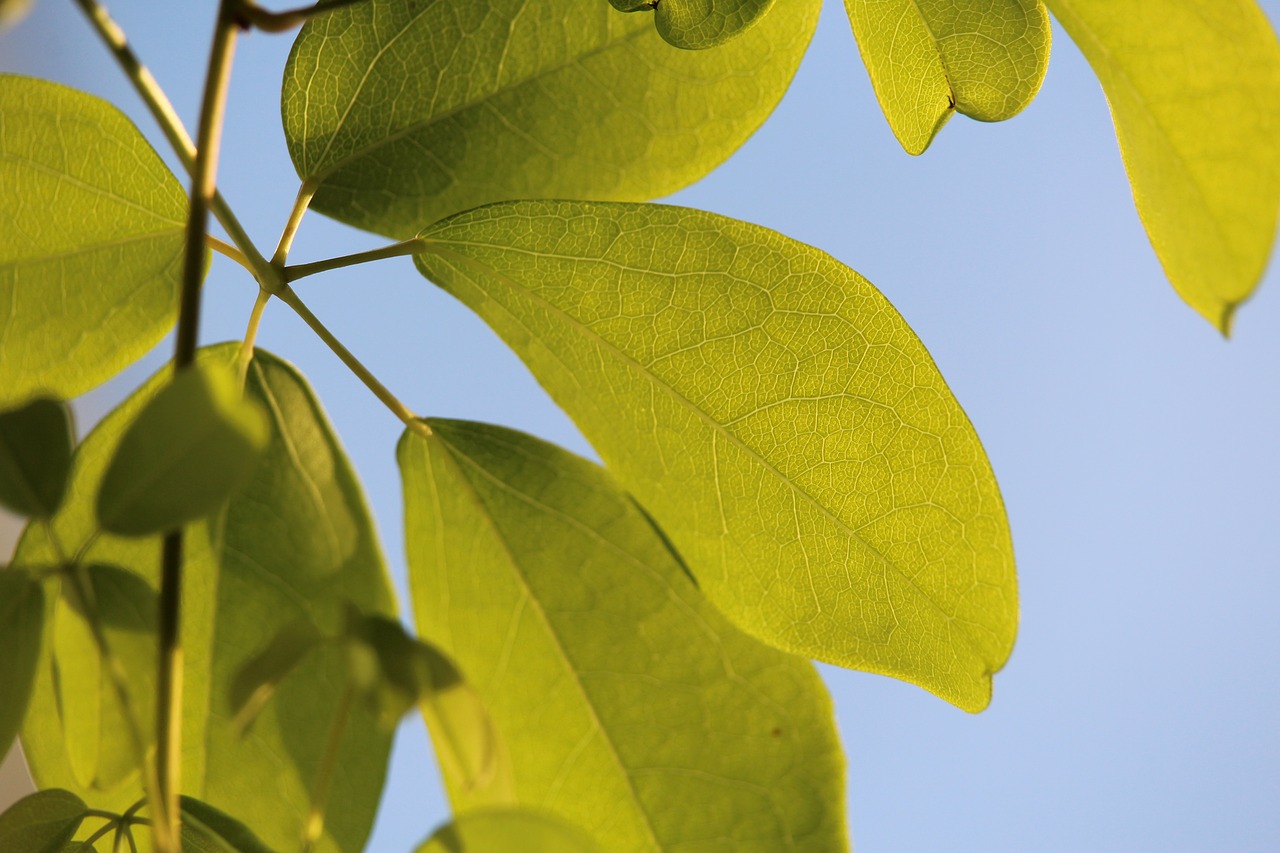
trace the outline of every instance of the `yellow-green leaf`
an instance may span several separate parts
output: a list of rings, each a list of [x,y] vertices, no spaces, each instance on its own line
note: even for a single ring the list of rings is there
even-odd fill
[[[20,408],[0,413],[0,504],[17,513],[45,519],[56,511],[64,495],[74,441],[71,413],[65,403],[49,398],[36,398]]]
[[[31,695],[37,663],[40,656],[44,622],[45,606],[43,591],[38,580],[23,571],[0,568],[0,696],[4,697],[0,704],[0,755],[6,755],[23,721]]]
[[[467,812],[451,823],[441,827],[417,849],[417,853],[532,853],[600,853],[602,849],[580,830],[549,814],[529,809],[494,809]]]
[[[1048,16],[1041,0],[844,0],[863,61],[889,125],[906,152],[921,154],[954,111],[981,121],[1001,121],[1016,115],[1035,97],[1047,69],[1051,37]]]
[[[459,214],[424,231],[420,270],[479,314],[510,344],[674,542],[709,597],[741,627],[779,648],[848,667],[890,674],[918,684],[969,711],[981,710],[990,699],[991,676],[1009,656],[1018,620],[1013,554],[1001,496],[979,439],[921,342],[883,296],[857,273],[814,248],[765,229],[714,214],[666,206],[564,202],[515,202]]]
[[[449,214],[495,200],[538,196],[640,200],[668,194],[702,177],[739,147],[767,117],[786,90],[817,24],[819,0],[789,0],[785,14],[770,15],[732,42],[715,51],[685,51],[666,45],[644,17],[620,15],[600,0],[563,0],[531,6],[524,0],[478,2],[370,0],[317,17],[298,36],[286,70],[282,105],[286,137],[298,174],[317,192],[312,206],[353,225],[403,238]]]
[[[88,807],[84,801],[71,792],[54,789],[39,791],[21,799],[0,815],[0,850],[16,853],[58,853],[72,837],[85,817]]]
[[[664,40],[677,47],[687,49],[704,49],[722,44],[755,24],[773,5],[774,0],[661,0],[610,0],[615,9],[625,12],[650,12],[654,14],[657,30]],[[786,13],[791,13],[794,4],[788,3]]]
[[[734,628],[697,590],[646,516],[601,467],[515,430],[480,424],[431,419],[432,436],[409,430],[397,449],[405,490],[407,550],[416,620],[427,637],[455,656],[492,713],[514,789],[467,791],[445,771],[456,811],[498,804],[541,808],[587,830],[610,851],[701,849],[713,838],[721,849],[844,849],[842,763],[829,701],[811,664],[763,645]]]
[[[1049,0],[1049,7],[1090,62],[1106,93],[1139,215],[1168,278],[1185,301],[1227,335],[1235,308],[1252,293],[1265,269],[1275,236],[1280,196],[1280,45],[1265,15],[1253,0],[1125,0]]]
[[[136,128],[117,109],[101,99],[50,82],[0,74],[0,290],[0,407],[12,404],[42,392],[68,399],[102,382],[148,351],[162,338],[175,319],[187,204],[183,189]]]

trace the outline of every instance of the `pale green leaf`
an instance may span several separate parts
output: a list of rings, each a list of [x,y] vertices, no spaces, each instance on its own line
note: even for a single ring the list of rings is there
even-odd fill
[[[921,154],[954,111],[981,121],[999,121],[1013,117],[1032,101],[1042,82],[1048,66],[1051,36],[1048,16],[1041,0],[845,0],[845,7],[879,102],[895,135],[908,153]]]
[[[549,814],[529,809],[494,809],[469,812],[458,817],[451,823],[441,827],[417,849],[417,853],[522,853],[599,853],[603,850],[580,830]]]
[[[345,662],[339,653],[313,655],[284,681],[247,736],[239,736],[228,698],[233,677],[287,623],[306,618],[327,634],[340,631],[346,600],[369,612],[393,613],[393,599],[372,522],[351,467],[309,387],[289,365],[259,349],[247,374],[246,396],[268,412],[271,439],[250,481],[230,501],[217,520],[187,526],[182,629],[187,672],[202,674],[185,680],[183,790],[249,824],[268,847],[296,850],[325,740],[345,684]],[[93,501],[104,471],[128,425],[171,377],[167,367],[102,422],[77,450],[68,498],[53,523],[60,542],[72,554],[86,547],[86,560],[120,565],[155,586],[159,577],[159,539],[97,535]],[[356,708],[342,746],[332,797],[344,806],[329,813],[317,853],[361,849],[369,833],[380,794],[391,740],[362,708]],[[37,687],[21,735],[37,785],[82,791],[67,760],[51,668],[46,660],[37,672]],[[50,563],[52,551],[40,527],[30,524],[19,547],[18,563]],[[91,798],[97,807],[123,811],[143,795],[136,778]],[[202,361],[230,364],[238,344],[202,352]]]
[[[407,550],[416,620],[426,635],[455,657],[489,707],[510,767],[513,791],[466,791],[445,771],[455,808],[462,812],[499,801],[547,810],[591,832],[609,850],[844,849],[842,763],[829,700],[810,663],[762,645],[736,629],[702,597],[644,515],[601,467],[526,435],[489,425],[431,420],[432,436],[406,431],[397,450],[405,489]]]
[[[182,828],[182,840],[184,853],[273,853],[250,829],[238,820],[200,800],[184,796],[181,800]]]
[[[1106,93],[1138,212],[1168,278],[1185,301],[1227,335],[1235,308],[1252,293],[1264,271],[1274,241],[1280,201],[1280,47],[1264,13],[1252,0],[1127,0],[1052,0],[1047,4],[1092,65]]]
[[[7,755],[23,721],[31,695],[37,663],[40,656],[44,624],[45,605],[43,591],[38,580],[25,572],[0,567],[0,698],[0,756]]]
[[[921,342],[883,296],[858,274],[818,250],[762,228],[701,211],[662,206],[565,202],[517,202],[462,213],[424,231],[423,273],[475,310],[511,345],[678,547],[707,595],[742,628],[779,648],[844,666],[893,675],[921,685],[969,711],[981,710],[990,699],[991,677],[1009,655],[1018,619],[1013,557],[1003,503],[979,439]]]
[[[220,365],[204,365],[181,371],[140,413],[126,432],[103,479],[97,502],[97,515],[103,529],[120,535],[145,536],[169,530],[212,514],[251,476],[269,436],[266,417],[257,403],[242,397],[234,373]]]
[[[69,409],[60,401],[49,398],[36,398],[20,408],[0,413],[0,504],[19,514],[42,518],[49,517],[56,511],[64,495],[74,441],[74,433]]]
[[[299,34],[286,70],[282,105],[286,137],[298,173],[316,193],[312,207],[354,225],[402,238],[447,215],[494,200],[535,197],[566,197],[640,200],[668,194],[702,177],[739,147],[768,116],[786,89],[815,29],[819,0],[789,0],[786,14],[770,15],[732,42],[714,51],[685,52],[667,45],[644,17],[620,15],[600,0],[562,0],[533,7],[523,0],[476,2],[371,0],[315,18]]]
[[[175,319],[187,204],[182,188],[136,128],[115,107],[95,97],[50,82],[0,74],[0,298],[0,406],[7,406],[42,392],[68,399],[99,384],[148,351],[162,338]]]
[[[16,802],[0,815],[0,850],[18,853],[57,853],[75,834],[88,808],[83,800],[71,792],[57,789],[50,789],[36,792]]]
[[[774,0],[661,0],[610,0],[615,9],[625,12],[653,11],[657,29],[662,38],[674,46],[686,49],[703,49],[722,44],[755,24],[773,5]],[[788,14],[793,8],[789,2],[786,7]]]

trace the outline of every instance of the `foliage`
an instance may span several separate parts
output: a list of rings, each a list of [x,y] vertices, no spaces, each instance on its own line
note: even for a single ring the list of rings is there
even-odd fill
[[[392,726],[416,710],[429,726],[456,814],[421,850],[844,849],[844,767],[828,699],[807,657],[909,680],[967,711],[982,711],[1014,641],[1018,612],[1011,537],[1000,492],[977,435],[921,341],[873,284],[823,252],[762,228],[706,212],[645,203],[706,175],[756,130],[784,94],[817,23],[818,0],[566,0],[533,13],[517,0],[336,0],[277,14],[242,0],[220,2],[197,147],[100,5],[78,0],[192,174],[189,194],[123,114],[100,99],[40,80],[0,76],[0,280],[0,503],[32,519],[0,583],[0,752],[19,732],[40,790],[0,816],[0,848],[52,852],[140,842],[164,851],[362,850],[380,797]],[[1107,90],[1139,212],[1175,289],[1223,332],[1266,265],[1280,203],[1280,46],[1253,2],[1049,0]],[[328,269],[410,255],[421,273],[491,325],[600,451],[604,468],[525,434],[490,425],[417,417],[308,310],[292,283]],[[908,153],[921,154],[955,111],[986,122],[1012,118],[1034,98],[1049,64],[1049,11],[1036,0],[845,0],[848,15],[887,122]],[[416,636],[401,625],[371,515],[343,449],[299,370],[255,345],[257,321],[272,298],[290,306],[405,425],[399,447]],[[285,31],[303,23],[284,73],[281,117],[301,188],[278,247],[268,260],[215,190],[217,141],[231,49],[241,28]],[[244,341],[195,351],[200,285],[210,249],[239,261],[261,288]],[[175,358],[75,446],[66,400],[117,374],[176,326]],[[400,241],[375,251],[289,266],[291,240],[308,208]],[[232,243],[209,234],[211,212]]]

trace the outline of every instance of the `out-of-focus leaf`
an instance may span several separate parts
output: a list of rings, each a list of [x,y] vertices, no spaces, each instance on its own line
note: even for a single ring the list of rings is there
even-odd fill
[[[0,756],[7,755],[20,728],[29,703],[42,642],[45,610],[44,594],[39,581],[22,571],[0,568],[0,698]]]
[[[814,30],[820,6],[819,0],[789,0],[783,14],[771,15],[717,51],[683,51],[666,44],[644,17],[619,15],[601,0],[562,0],[534,8],[523,0],[472,2],[370,0],[314,18],[300,32],[286,69],[282,105],[286,138],[297,172],[316,193],[312,207],[352,225],[403,238],[449,214],[503,198],[556,197],[640,200],[668,194],[702,177],[736,150],[762,123],[786,91]]]
[[[1229,334],[1234,309],[1252,293],[1265,269],[1275,238],[1280,199],[1280,43],[1263,12],[1252,0],[1125,0],[1048,0],[1049,7],[1090,62],[1106,93],[1139,215],[1168,278],[1184,300],[1225,334]]]
[[[716,46],[735,37],[759,21],[773,5],[774,0],[661,0],[610,0],[615,9],[625,12],[654,12],[656,28],[664,40],[677,47],[687,49],[703,49]],[[787,14],[792,12],[794,4],[787,4]]]
[[[31,794],[15,803],[0,816],[0,850],[16,853],[60,853],[64,845],[73,837],[84,818],[88,807],[82,799],[67,790],[49,789]]]
[[[602,853],[603,849],[581,830],[550,814],[529,809],[497,809],[468,812],[436,830],[432,837],[418,848],[417,853],[531,853]]]
[[[844,666],[888,674],[916,683],[969,711],[981,710],[990,700],[991,676],[1010,654],[1016,629],[1017,602],[1012,545],[998,486],[976,433],[921,342],[884,297],[857,273],[820,251],[762,228],[706,212],[664,206],[563,202],[517,202],[462,213],[422,232],[427,251],[417,259],[423,273],[475,310],[510,344],[598,450],[610,469],[662,526],[714,603],[740,627],[781,649]]]
[[[311,622],[304,619],[285,624],[260,652],[245,663],[231,681],[230,702],[237,728],[246,730],[275,692],[281,682],[311,652],[326,640]]]
[[[181,800],[182,826],[182,840],[184,853],[273,853],[244,823],[195,798],[183,796]]]
[[[921,154],[954,111],[982,121],[999,121],[1013,117],[1032,101],[1042,82],[1048,66],[1051,36],[1048,15],[1041,0],[844,0],[863,60],[889,125],[906,152]]]
[[[430,420],[431,436],[407,430],[397,450],[405,489],[407,549],[417,625],[456,658],[489,707],[513,773],[509,804],[544,809],[593,833],[610,851],[682,849],[717,838],[724,849],[844,849],[842,763],[829,701],[810,663],[762,645],[734,628],[700,595],[644,515],[601,467],[524,434],[484,424]],[[459,813],[493,803],[493,791],[464,789],[445,769],[451,797]]]
[[[58,509],[65,491],[74,441],[74,436],[70,412],[64,403],[50,398],[36,398],[20,408],[0,413],[0,504],[19,514],[46,519]]]
[[[97,500],[97,516],[104,530],[125,536],[145,536],[170,530],[212,514],[251,476],[269,437],[267,420],[257,402],[242,397],[234,374],[220,365],[200,365],[180,372],[140,413],[125,433],[104,476]]]
[[[51,82],[0,74],[0,291],[0,406],[8,406],[42,392],[68,399],[95,386],[140,357],[162,338],[176,317],[187,201],[183,189],[134,125],[117,108],[98,98]]]

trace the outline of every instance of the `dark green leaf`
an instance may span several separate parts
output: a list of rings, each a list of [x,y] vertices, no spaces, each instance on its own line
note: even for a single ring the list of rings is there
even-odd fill
[[[25,716],[32,691],[37,663],[40,657],[45,613],[44,594],[39,582],[24,571],[0,568],[0,698],[0,747],[0,756],[6,755],[11,747]]]
[[[36,792],[18,801],[0,816],[0,851],[7,853],[60,853],[64,845],[73,837],[85,816],[88,807],[82,799],[68,791],[57,789],[49,789]]]
[[[439,828],[428,841],[419,847],[417,853],[597,853],[602,850],[586,833],[551,814],[530,809],[496,809],[467,812],[450,823]]]
[[[243,823],[208,804],[185,795],[181,800],[182,823],[182,837],[184,853],[273,853],[270,849]]]
[[[626,12],[650,11],[654,13],[657,29],[662,38],[674,46],[686,49],[703,49],[722,44],[755,24],[773,5],[774,0],[660,0],[610,0],[615,9]],[[793,13],[793,4],[787,4],[786,14]]]
[[[21,408],[0,413],[0,504],[21,515],[43,518],[53,515],[62,501],[66,486],[74,440],[70,411],[63,402],[50,398],[36,398]]]
[[[237,729],[246,730],[272,696],[281,682],[312,651],[326,640],[311,622],[304,619],[285,624],[262,651],[245,662],[232,681],[230,693],[231,709],[235,716]]]
[[[105,475],[97,498],[97,516],[104,530],[126,536],[145,536],[169,530],[213,514],[251,476],[269,436],[267,420],[258,404],[241,396],[233,373],[216,365],[204,365],[183,371],[146,406],[127,430]]]

